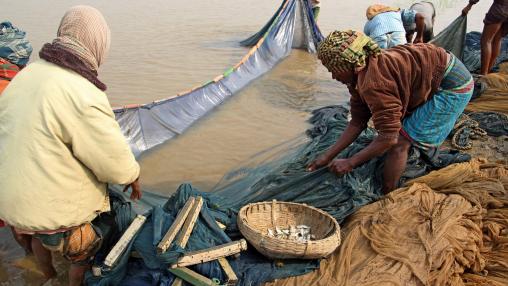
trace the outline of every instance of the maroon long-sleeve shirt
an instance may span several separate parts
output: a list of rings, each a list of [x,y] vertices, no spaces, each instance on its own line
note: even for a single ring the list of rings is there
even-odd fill
[[[447,63],[447,54],[445,50],[431,44],[400,45],[386,50],[377,56],[369,58],[367,67],[358,73],[356,92],[352,93],[350,101],[351,105],[352,124],[364,128],[371,117],[380,137],[388,139],[396,138],[401,127],[401,120],[419,106],[426,102],[437,90],[443,78]]]

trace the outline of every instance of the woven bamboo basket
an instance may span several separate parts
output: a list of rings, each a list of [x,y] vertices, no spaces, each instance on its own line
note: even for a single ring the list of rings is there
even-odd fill
[[[327,213],[316,208],[303,204],[273,201],[249,204],[241,208],[237,221],[240,230],[243,235],[259,252],[268,257],[274,259],[313,259],[326,257],[333,252],[340,244],[340,229],[339,225],[335,219]],[[268,235],[268,228],[273,230],[276,226],[285,227],[292,225],[306,225],[311,227],[311,233],[315,236],[315,240],[311,240],[306,242],[300,242],[269,236]]]

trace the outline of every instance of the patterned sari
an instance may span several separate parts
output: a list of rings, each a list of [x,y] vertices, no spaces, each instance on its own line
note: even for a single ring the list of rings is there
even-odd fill
[[[426,102],[411,113],[408,117],[404,118],[401,134],[423,149],[426,149],[440,146],[451,132],[456,121],[464,110],[471,98],[474,86],[473,78],[463,63],[450,53],[451,58],[440,86],[439,90]]]

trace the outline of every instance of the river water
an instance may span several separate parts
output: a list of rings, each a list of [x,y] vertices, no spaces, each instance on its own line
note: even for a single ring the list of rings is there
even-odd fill
[[[89,4],[102,11],[112,30],[112,45],[106,62],[99,72],[99,76],[108,86],[107,92],[112,106],[147,102],[168,97],[208,81],[237,63],[248,50],[237,42],[258,31],[280,6],[280,1],[260,0],[219,1],[215,0],[171,1],[163,0],[137,1],[128,0],[88,1],[53,0],[49,1],[32,0],[14,1],[0,0],[0,20],[9,20],[26,31],[34,49],[32,60],[36,59],[41,46],[55,37],[59,22],[66,9],[76,4]],[[305,122],[313,108],[331,104],[342,104],[348,101],[348,90],[332,79],[330,74],[319,63],[315,56],[295,49],[292,54],[272,70],[258,79],[196,124],[183,135],[148,152],[140,158],[142,183],[144,189],[165,194],[171,194],[181,182],[189,182],[206,191],[228,171],[260,151],[301,134],[308,127]],[[22,260],[23,253],[11,238],[8,229],[4,228],[0,230],[0,285],[37,285],[40,277],[29,263],[31,259]],[[323,1],[319,21],[320,28],[325,36],[335,29],[362,29],[365,22],[365,10],[372,2],[364,0]],[[434,1],[437,11],[435,30],[436,34],[458,16],[468,1],[442,0]],[[483,17],[492,1],[481,1],[470,12],[468,30],[481,30]],[[413,1],[377,1],[407,8]],[[60,283],[65,282],[64,267],[60,266]]]

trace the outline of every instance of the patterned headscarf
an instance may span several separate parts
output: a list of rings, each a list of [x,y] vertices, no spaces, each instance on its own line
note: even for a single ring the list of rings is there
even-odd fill
[[[30,43],[26,38],[26,33],[14,26],[13,26],[11,22],[6,21],[1,23],[0,24],[0,57],[7,60],[11,63],[20,66],[26,65],[32,52],[32,47]]]
[[[110,30],[102,14],[96,9],[89,6],[79,5],[71,8],[66,12],[62,19],[57,33],[57,37],[52,43],[69,50],[84,61],[85,64],[92,70],[97,71],[100,65],[103,63],[110,46]]]
[[[369,56],[375,56],[380,54],[381,50],[377,44],[371,38],[360,32],[350,30],[346,31],[335,31],[328,35],[320,44],[318,48],[318,57],[326,67],[330,69],[349,70],[366,65],[366,61]]]

